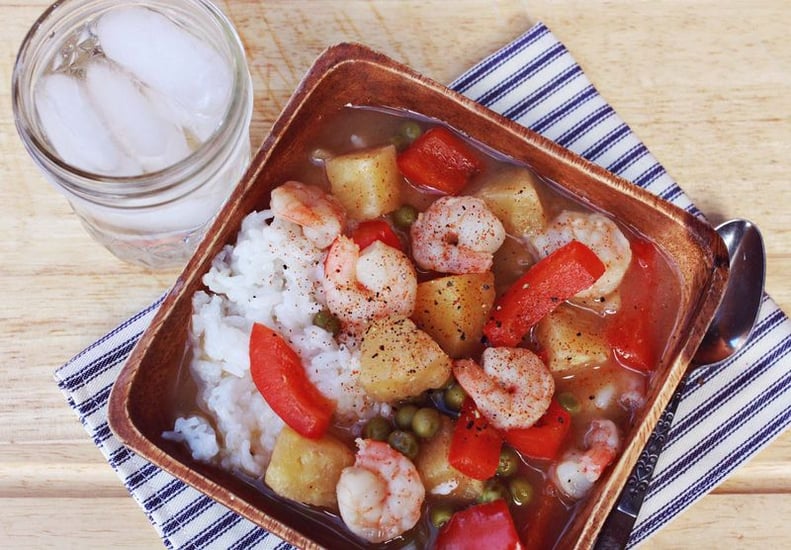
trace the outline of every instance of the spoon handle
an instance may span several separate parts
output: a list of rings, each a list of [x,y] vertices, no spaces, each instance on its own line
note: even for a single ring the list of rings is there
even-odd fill
[[[668,438],[672,423],[685,386],[685,377],[679,384],[665,409],[661,415],[654,430],[648,439],[637,461],[620,494],[615,507],[610,513],[603,526],[595,546],[596,550],[619,550],[625,548],[643,502],[657,462]]]

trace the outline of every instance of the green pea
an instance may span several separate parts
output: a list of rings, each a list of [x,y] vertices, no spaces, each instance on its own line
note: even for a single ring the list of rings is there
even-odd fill
[[[534,489],[531,483],[525,478],[521,476],[517,476],[510,479],[508,483],[508,487],[513,503],[519,506],[526,505],[533,499]]]
[[[419,444],[417,438],[413,433],[402,430],[395,430],[389,434],[387,440],[390,446],[403,454],[408,458],[413,459],[417,456],[419,449]]]
[[[510,477],[517,471],[520,461],[519,457],[514,449],[504,445],[501,450],[496,475],[503,477]]]
[[[406,137],[400,134],[398,134],[390,137],[389,141],[399,152],[405,149],[409,146],[410,142]]]
[[[573,393],[569,392],[564,392],[557,395],[557,400],[560,406],[564,409],[571,414],[577,414],[581,409],[581,405],[579,401]]]
[[[407,121],[402,124],[399,133],[405,137],[409,142],[411,142],[418,138],[422,133],[422,129],[418,123],[414,121]]]
[[[419,213],[417,209],[411,205],[405,204],[392,212],[392,221],[398,228],[407,229],[416,221]]]
[[[386,441],[392,430],[392,426],[389,420],[383,417],[378,415],[367,421],[363,428],[362,434],[365,439],[373,439],[379,441]]]
[[[433,526],[437,528],[440,528],[448,522],[455,512],[454,508],[447,504],[435,504],[430,511],[430,520]]]
[[[467,395],[463,388],[457,383],[453,383],[444,391],[444,402],[446,407],[451,410],[456,411],[461,410],[462,405]]]
[[[412,428],[412,424],[413,418],[418,409],[417,405],[407,404],[398,408],[395,415],[395,422],[398,427],[403,430],[408,430]]]
[[[424,439],[428,439],[434,436],[440,428],[441,422],[440,412],[431,407],[422,407],[414,413],[411,424],[412,429],[417,436]]]
[[[504,483],[498,479],[493,478],[488,480],[487,480],[482,491],[477,500],[480,503],[485,503],[492,502],[499,499],[506,499],[508,496],[508,490]]]
[[[318,327],[323,329],[333,334],[333,336],[337,336],[340,332],[341,328],[340,320],[327,309],[323,309],[313,316],[313,324]]]

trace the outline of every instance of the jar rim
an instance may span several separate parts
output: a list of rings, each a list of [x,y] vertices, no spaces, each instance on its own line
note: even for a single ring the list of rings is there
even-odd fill
[[[224,36],[232,61],[233,82],[230,99],[220,122],[210,135],[183,159],[162,169],[133,176],[120,176],[101,174],[78,168],[62,159],[35,129],[28,116],[29,112],[35,113],[35,105],[27,105],[22,88],[24,72],[29,69],[34,72],[36,67],[29,67],[25,58],[37,41],[43,41],[50,30],[47,25],[63,7],[78,3],[83,0],[57,0],[40,15],[24,37],[17,55],[12,73],[12,104],[17,131],[33,160],[44,170],[68,175],[67,182],[60,178],[58,182],[70,191],[88,200],[100,199],[104,197],[138,197],[183,185],[213,161],[227,147],[233,148],[237,140],[235,134],[240,124],[246,131],[249,121],[248,108],[252,102],[252,86],[242,41],[232,23],[222,11],[209,0],[179,0],[183,6],[195,5],[216,24]],[[149,5],[153,2],[140,0],[137,4]],[[164,4],[174,8],[174,2],[170,0]],[[202,183],[195,180],[194,184],[197,188]],[[193,189],[185,189],[185,193]]]

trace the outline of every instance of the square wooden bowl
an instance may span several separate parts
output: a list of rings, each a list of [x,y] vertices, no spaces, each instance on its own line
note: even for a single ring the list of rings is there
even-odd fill
[[[121,440],[138,454],[244,516],[302,548],[338,547],[362,547],[359,541],[333,525],[272,498],[234,476],[193,460],[184,446],[163,439],[162,433],[173,428],[172,391],[185,353],[193,293],[203,288],[201,278],[224,245],[234,242],[242,220],[251,211],[266,208],[272,188],[289,179],[289,169],[317,132],[317,121],[348,105],[389,107],[411,111],[440,120],[466,135],[530,167],[544,178],[558,183],[581,201],[612,216],[653,240],[675,266],[681,279],[680,314],[666,353],[647,396],[647,403],[628,435],[623,454],[598,484],[560,542],[562,548],[585,548],[591,546],[658,418],[683,375],[719,303],[728,274],[728,255],[723,243],[712,228],[686,212],[591,163],[552,142],[384,56],[359,45],[341,44],[330,48],[319,57],[294,94],[240,182],[137,345],[113,388],[109,410],[110,425]]]

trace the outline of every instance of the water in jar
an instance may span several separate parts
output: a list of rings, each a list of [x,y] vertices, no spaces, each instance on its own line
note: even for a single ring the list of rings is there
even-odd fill
[[[190,171],[188,163],[203,162],[191,155],[213,137],[227,115],[237,87],[233,64],[207,39],[187,25],[159,11],[139,5],[116,6],[97,14],[68,34],[34,85],[33,97],[40,130],[51,148],[69,166],[90,175],[94,179],[151,176],[180,163],[185,165],[179,176],[162,175],[170,179],[155,199],[134,197],[124,204],[99,200],[87,204],[83,197],[70,197],[70,202],[91,234],[120,258],[152,267],[178,264],[188,258],[206,226],[245,169],[250,155],[248,134],[249,112],[243,123],[243,133],[231,136],[220,161],[213,161],[201,172]],[[210,180],[191,183],[177,180],[185,174],[191,179]]]
[[[111,176],[132,176],[158,171],[182,160],[211,135],[224,116],[233,84],[233,75],[226,61],[209,45],[159,12],[143,7],[128,7],[109,11],[86,23],[66,39],[45,75],[36,82],[35,100],[40,121],[49,141],[63,160],[84,171]]]

